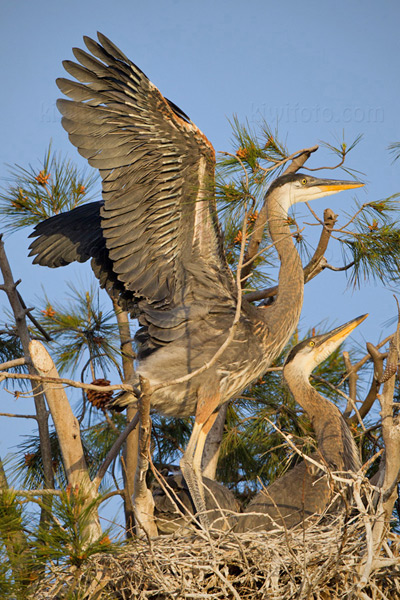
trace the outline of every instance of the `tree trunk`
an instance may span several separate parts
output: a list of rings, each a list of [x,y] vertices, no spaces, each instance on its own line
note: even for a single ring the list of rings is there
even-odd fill
[[[79,424],[73,413],[62,384],[43,382],[43,386],[58,438],[68,483],[74,489],[80,490],[85,493],[85,500],[84,507],[90,505],[97,495],[97,488],[91,483],[85,459],[81,440]],[[36,340],[31,340],[30,345],[30,353],[32,361],[39,374],[44,377],[58,378],[58,372],[49,354],[42,344]],[[100,537],[102,533],[96,508],[92,508],[86,526],[86,530],[83,534],[88,544]]]
[[[127,538],[131,538],[135,530],[135,521],[133,503],[133,499],[135,492],[135,475],[137,467],[139,442],[139,428],[135,428],[129,435],[124,446],[122,457],[123,462],[122,466],[122,470],[124,482],[124,495],[123,499],[126,525],[126,534]],[[122,365],[124,376],[124,382],[127,382],[133,378],[134,374],[134,363],[135,355],[132,346],[129,319],[128,312],[120,309],[115,300],[113,300],[114,308],[118,324],[121,343]],[[132,407],[127,407],[127,418],[128,422],[134,418],[137,412],[136,408]]]
[[[19,295],[16,288],[18,284],[14,282],[12,272],[5,252],[4,243],[0,234],[0,267],[4,280],[4,284],[0,286],[6,293],[15,317],[18,335],[20,338],[25,358],[28,364],[28,370],[31,375],[38,375],[31,364],[29,352],[30,335],[26,322],[26,314],[29,311],[22,306]],[[42,391],[42,387],[38,384],[32,381],[32,389],[36,411],[44,478],[44,487],[50,489],[54,489],[54,480],[50,439],[48,425],[48,415]],[[46,512],[50,511],[51,503],[51,497],[43,499],[43,503],[45,507],[41,514],[41,524],[43,525],[48,519]]]
[[[154,517],[154,500],[151,491],[147,488],[146,475],[148,470],[151,435],[150,400],[149,384],[147,379],[140,378],[141,390],[141,395],[139,407],[140,421],[140,425],[138,462],[135,480],[135,496],[134,500],[135,510],[135,516],[138,533],[142,532],[149,538],[153,538],[158,536],[158,531]]]

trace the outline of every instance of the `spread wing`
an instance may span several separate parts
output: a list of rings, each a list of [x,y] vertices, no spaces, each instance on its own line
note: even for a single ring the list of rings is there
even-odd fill
[[[85,262],[90,259],[92,268],[102,287],[125,309],[135,312],[135,297],[126,290],[114,271],[112,262],[109,257],[101,226],[100,212],[103,205],[102,201],[86,203],[68,212],[58,214],[49,218],[35,226],[34,230],[30,235],[34,240],[30,245],[30,251],[29,256],[34,256],[33,263],[53,268],[67,265],[73,262]]]
[[[190,288],[190,294],[195,296],[196,280],[204,273],[216,278],[229,297],[233,292],[233,281],[225,260],[216,214],[213,188],[214,166],[214,150],[206,138],[181,110],[165,98],[140,70],[105,36],[98,34],[99,42],[84,37],[89,52],[74,48],[74,54],[78,62],[64,61],[65,68],[76,81],[57,79],[58,86],[71,100],[58,100],[58,107],[63,116],[62,123],[71,141],[92,166],[99,169],[102,179],[104,205],[100,212],[102,233],[114,273],[125,289],[154,308],[179,306]]]

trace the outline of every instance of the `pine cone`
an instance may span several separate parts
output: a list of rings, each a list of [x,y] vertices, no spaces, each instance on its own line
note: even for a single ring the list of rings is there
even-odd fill
[[[87,390],[86,395],[89,402],[96,408],[104,411],[106,407],[112,398],[113,394],[113,391],[105,391]],[[95,379],[92,383],[92,385],[105,386],[109,385],[111,381],[104,379]]]
[[[382,377],[380,381],[380,383],[384,383],[390,379],[396,372],[398,367],[397,363],[387,363],[386,366],[385,370]]]

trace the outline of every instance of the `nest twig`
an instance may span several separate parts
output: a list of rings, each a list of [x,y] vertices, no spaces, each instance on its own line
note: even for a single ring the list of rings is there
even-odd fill
[[[370,525],[366,526],[366,509],[361,514],[352,509],[351,515],[326,513],[312,521],[307,528],[300,526],[292,530],[258,533],[235,534],[231,531],[205,536],[201,530],[185,536],[162,536],[150,542],[138,538],[114,554],[99,554],[91,557],[81,568],[56,566],[34,591],[34,600],[62,600],[73,596],[87,600],[201,599],[272,600],[306,599],[323,600],[329,598],[400,599],[400,536],[391,533],[375,558],[367,583],[361,583],[360,567],[368,554],[368,529],[374,522],[374,513],[368,515]],[[367,508],[369,503],[364,495],[364,504]]]

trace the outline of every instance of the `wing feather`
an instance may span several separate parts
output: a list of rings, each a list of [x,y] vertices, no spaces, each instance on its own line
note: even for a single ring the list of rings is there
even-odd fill
[[[104,206],[102,210],[102,227],[109,255],[119,279],[141,297],[151,288],[146,270],[152,268],[151,280],[168,281],[168,294],[177,288],[177,282],[182,279],[186,260],[191,260],[194,249],[198,247],[206,262],[211,261],[218,265],[227,286],[232,286],[222,249],[219,230],[215,217],[215,203],[212,193],[207,193],[206,186],[212,187],[214,153],[211,145],[193,123],[172,103],[166,100],[144,74],[106,37],[99,33],[99,43],[89,38],[84,38],[88,52],[77,48],[73,51],[77,62],[64,61],[65,68],[78,82],[62,78],[57,81],[62,92],[70,98],[59,100],[58,105],[71,141],[92,166],[98,168],[102,174]],[[175,304],[174,296],[163,299],[168,304]],[[198,218],[198,202],[200,202],[202,217]],[[168,263],[163,259],[166,252],[169,258]],[[149,303],[153,300],[145,294]]]
[[[93,232],[87,232],[87,219],[90,215],[82,207],[46,222],[51,224],[37,227],[33,235],[38,236],[31,246],[31,255],[36,254],[35,262],[56,266],[76,260],[83,261],[92,256],[92,266],[102,285],[132,302],[138,303],[141,321],[147,331],[146,347],[150,348],[182,336],[189,313],[196,319],[208,311],[206,298],[214,299],[217,288],[228,313],[235,304],[235,286],[223,251],[214,196],[214,151],[211,144],[181,109],[165,98],[137,66],[133,63],[104,35],[98,34],[99,43],[85,36],[86,50],[74,49],[75,61],[64,61],[64,67],[73,79],[61,78],[56,81],[66,98],[58,100],[57,105],[62,115],[62,124],[68,133],[71,142],[92,166],[99,169],[102,180],[103,204],[97,206]],[[85,225],[77,225],[80,217]]]

